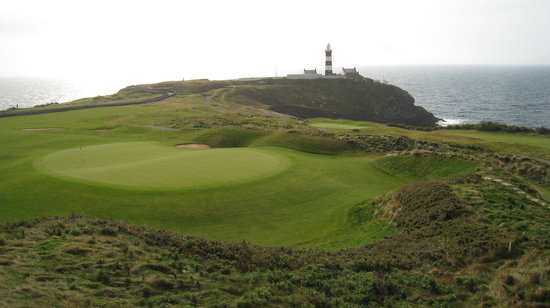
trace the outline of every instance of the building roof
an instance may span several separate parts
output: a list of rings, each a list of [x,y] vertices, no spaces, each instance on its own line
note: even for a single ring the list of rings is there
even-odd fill
[[[316,69],[310,70],[304,69],[304,74],[317,74],[317,73]]]
[[[346,74],[354,74],[358,73],[355,67],[353,68],[341,68],[343,69],[343,73]]]

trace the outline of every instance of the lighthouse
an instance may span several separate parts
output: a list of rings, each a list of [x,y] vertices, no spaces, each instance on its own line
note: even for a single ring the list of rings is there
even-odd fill
[[[332,67],[332,51],[330,43],[328,43],[325,52],[326,57],[325,64],[325,76],[329,76],[333,74]]]

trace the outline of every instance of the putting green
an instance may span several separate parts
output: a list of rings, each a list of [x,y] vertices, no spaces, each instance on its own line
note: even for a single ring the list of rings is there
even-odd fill
[[[312,120],[308,122],[308,125],[319,128],[330,129],[345,129],[349,130],[354,129],[366,129],[371,128],[376,126],[370,123],[353,121],[341,120]]]
[[[104,144],[64,150],[52,153],[38,160],[35,164],[37,169],[47,174],[65,179],[106,184],[119,186],[149,188],[201,188],[221,186],[252,181],[271,176],[283,171],[291,165],[290,160],[285,156],[261,149],[243,148],[208,149],[184,149],[172,147],[151,142],[126,142],[120,143]]]

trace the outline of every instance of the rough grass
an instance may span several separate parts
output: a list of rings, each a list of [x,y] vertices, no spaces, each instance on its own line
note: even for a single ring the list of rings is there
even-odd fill
[[[372,202],[378,214],[392,221],[400,231],[388,237],[383,241],[379,241],[366,246],[360,250],[365,260],[360,266],[368,269],[380,266],[390,268],[397,267],[414,268],[425,262],[439,262],[448,266],[460,266],[470,262],[475,258],[493,251],[505,254],[509,241],[514,241],[518,236],[505,231],[489,222],[478,221],[476,217],[467,204],[462,201],[448,184],[443,181],[431,181],[410,183],[390,195]],[[510,257],[514,255],[517,249],[509,253]]]
[[[262,247],[243,242],[220,242],[127,224],[122,222],[83,217],[51,218],[0,224],[0,303],[4,306],[59,306],[63,307],[132,306],[191,306],[268,307],[315,306],[330,307],[401,306],[428,306],[434,303],[445,306],[545,306],[550,292],[548,246],[526,251],[516,248],[507,252],[508,241],[519,233],[491,222],[485,214],[472,211],[456,192],[478,181],[475,176],[458,176],[451,179],[409,184],[392,194],[373,203],[360,203],[350,211],[346,226],[353,229],[370,224],[377,215],[386,214],[394,207],[391,217],[399,232],[364,247],[333,252]],[[521,240],[532,245],[540,243],[540,237]],[[525,220],[521,216],[514,219],[518,222]],[[549,225],[546,215],[543,224]]]
[[[135,223],[181,231],[192,234],[227,240],[246,240],[265,245],[321,246],[331,248],[368,243],[391,232],[369,232],[378,226],[375,220],[370,228],[345,229],[349,210],[362,201],[372,199],[398,187],[413,178],[402,179],[373,167],[370,162],[379,157],[363,153],[358,157],[343,157],[334,155],[340,153],[357,153],[357,149],[345,141],[328,136],[310,135],[296,130],[266,131],[250,130],[237,127],[208,130],[155,130],[144,127],[175,113],[184,116],[204,113],[201,100],[191,95],[177,104],[172,101],[140,106],[103,108],[7,119],[1,119],[0,139],[4,145],[0,150],[3,179],[0,187],[2,220],[6,221],[50,215],[67,215],[75,213],[122,219]],[[287,157],[293,167],[278,175],[237,185],[212,187],[208,189],[180,191],[131,190],[120,189],[112,185],[93,185],[52,177],[36,171],[33,162],[61,150],[87,148],[101,144],[142,141],[150,142],[154,140],[174,151],[173,145],[188,142],[196,142],[202,138],[228,145],[275,145],[297,149],[301,151],[278,148],[263,150],[278,157]],[[141,177],[123,173],[110,173],[121,181],[145,181],[150,175]],[[26,127],[65,127],[65,131],[48,131],[26,132],[20,130]],[[118,155],[120,163],[133,157],[123,151]],[[353,241],[342,241],[346,232],[355,233]],[[461,161],[447,160],[448,165],[462,165]],[[305,152],[325,153],[333,155],[316,155]],[[158,171],[160,184],[165,175]],[[260,150],[245,149],[249,154]],[[105,157],[111,164],[117,160]],[[98,131],[97,127],[113,129]],[[240,176],[238,171],[230,176]],[[165,155],[160,151],[156,155]]]
[[[483,132],[479,131],[459,130],[441,130],[440,133],[445,134],[449,134],[481,139],[493,142],[498,142],[514,144],[522,144],[531,146],[540,147],[547,149],[550,149],[550,136],[543,136],[528,134],[517,134],[498,132]]]
[[[264,136],[268,134],[267,132],[260,130],[245,129],[233,128],[223,128],[210,131],[196,138],[197,142],[205,143],[212,147],[218,148],[239,147],[245,147],[251,144],[255,140]]]
[[[490,134],[484,139],[453,135],[453,131],[435,132],[412,131],[370,123],[368,130],[349,131],[319,130],[300,121],[246,105],[233,108],[239,97],[230,95],[236,90],[223,82],[194,81],[164,83],[150,86],[159,90],[174,89],[179,95],[161,102],[136,106],[102,108],[6,119],[0,119],[0,220],[8,222],[0,226],[0,306],[213,306],[261,307],[270,306],[364,307],[369,306],[542,306],[547,303],[550,288],[548,276],[548,208],[528,198],[548,198],[547,188],[528,184],[544,170],[524,167],[530,160],[518,156],[520,170],[508,163],[507,154],[483,154],[487,150],[517,153],[541,158],[550,157],[548,149],[527,135],[501,141],[489,138],[507,134]],[[288,159],[292,166],[279,174],[245,183],[197,189],[161,191],[154,189],[121,189],[117,186],[90,184],[45,175],[34,169],[33,162],[60,151],[121,143],[159,145],[154,152],[149,145],[136,153],[138,163],[147,155],[162,156],[176,144],[202,141],[222,147],[241,147],[229,150],[262,151]],[[15,220],[73,213],[94,215],[224,240],[220,242],[98,219],[72,217],[19,222]],[[517,189],[469,173],[475,170],[482,175],[505,176]],[[243,240],[268,246],[318,247],[332,251],[258,247]],[[228,111],[222,115],[204,104],[204,94]],[[133,156],[122,151],[117,162],[110,154],[102,160],[106,163],[123,163]],[[419,155],[392,154],[382,158],[379,153],[414,150]],[[22,128],[61,127],[58,131],[22,131]],[[145,125],[174,126],[173,130],[151,129]],[[70,160],[58,162],[59,168],[71,167]],[[413,181],[435,179],[441,180],[407,184]],[[484,161],[477,168],[471,159]],[[125,174],[125,181],[139,181]]]
[[[422,155],[418,156],[412,155],[408,156],[388,156],[378,160],[372,164],[378,169],[406,181],[417,180],[424,180],[432,178],[437,178],[446,177],[455,174],[472,171],[476,163],[466,160],[437,155]]]
[[[321,246],[330,249],[365,244],[393,232],[375,219],[359,227],[350,228],[347,224],[351,209],[361,202],[372,199],[411,181],[441,177],[470,170],[474,167],[471,162],[460,159],[404,156],[387,158],[371,163],[379,158],[360,151],[355,144],[304,125],[299,121],[283,117],[265,116],[262,110],[251,108],[246,110],[252,114],[220,114],[203,105],[203,96],[197,95],[184,96],[185,88],[180,95],[158,103],[135,106],[104,108],[4,119],[0,120],[0,136],[3,146],[0,150],[2,181],[0,188],[2,199],[2,219],[6,221],[50,215],[67,215],[71,212],[123,219],[132,222],[226,240],[246,240],[267,245]],[[59,179],[41,174],[33,168],[33,162],[49,154],[64,150],[110,143],[144,141],[149,143],[153,140],[166,147],[188,142],[204,142],[223,147],[278,146],[301,151],[270,148],[269,153],[289,158],[293,167],[279,175],[241,185],[236,185],[184,192],[161,192],[153,190],[121,190],[113,186],[90,185]],[[202,118],[226,117],[224,127],[200,129],[183,126],[176,130],[157,130],[144,127],[161,123],[168,119]],[[377,133],[398,134],[405,130],[369,123]],[[29,127],[64,127],[65,131],[44,131],[24,132],[20,130]],[[415,138],[432,138],[430,133],[413,131]],[[163,84],[162,87],[180,87],[180,82]],[[129,174],[122,176],[131,181],[143,181],[138,177],[132,178]],[[207,82],[196,82],[197,87],[208,86]],[[220,95],[231,90],[221,88]],[[331,155],[313,155],[305,152]],[[227,103],[220,97],[220,104]]]

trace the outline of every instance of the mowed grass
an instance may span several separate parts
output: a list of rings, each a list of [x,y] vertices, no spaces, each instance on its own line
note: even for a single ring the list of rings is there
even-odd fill
[[[364,129],[376,127],[376,124],[367,122],[354,121],[346,120],[341,120],[319,119],[313,119],[308,121],[308,125],[315,127],[329,129],[344,129],[348,130],[355,129]]]
[[[550,150],[550,136],[537,135],[517,134],[497,132],[485,132],[474,130],[440,130],[439,132],[443,134],[460,136],[481,139],[486,141],[493,142],[515,144],[524,145],[543,148],[549,150]]]
[[[144,127],[173,112],[183,114],[213,112],[208,109],[201,109],[203,101],[193,98],[175,98],[165,104],[104,108],[0,119],[0,220],[9,221],[47,216],[66,216],[74,213],[110,218],[222,240],[245,240],[264,245],[337,248],[362,245],[382,237],[392,230],[371,233],[367,227],[348,231],[349,212],[356,204],[372,199],[397,188],[414,179],[401,178],[379,166],[376,162],[381,156],[371,155],[357,157],[313,154],[265,144],[259,147],[233,149],[195,150],[175,149],[173,145],[192,141],[203,134],[204,130],[157,130]],[[199,169],[209,168],[217,172],[219,168],[213,165],[199,168],[212,159],[201,160],[204,153],[212,153],[230,178],[214,183],[216,176],[199,175],[211,183],[188,187],[182,184],[194,182],[184,176],[171,178],[180,185],[166,189],[158,185],[172,176],[163,173],[182,174],[168,169],[179,163]],[[437,165],[444,167],[452,164],[455,168],[436,173],[415,172],[420,178],[440,176],[472,170],[472,163],[449,159]],[[256,159],[260,165],[271,165],[271,171],[244,175],[239,174]],[[22,131],[21,128],[60,127],[67,129],[58,131]],[[234,154],[238,164],[226,164],[221,157]],[[86,173],[80,173],[79,165],[93,167]],[[343,240],[350,231],[355,233],[353,241]],[[44,173],[43,168],[52,167],[58,174]],[[153,156],[171,163],[156,163]],[[140,176],[126,171],[132,169],[141,171]],[[99,177],[104,166],[104,178],[91,178],[92,174]],[[82,165],[82,150],[87,156]],[[112,130],[100,131],[96,129],[106,127]],[[130,160],[134,162],[131,166],[123,165]],[[107,181],[107,175],[116,178]],[[134,185],[145,182],[148,186]],[[150,171],[152,165],[158,170]],[[422,166],[430,165],[418,162]]]
[[[151,142],[123,142],[73,148],[52,153],[38,160],[35,165],[44,172],[67,179],[75,179],[87,182],[94,182],[119,186],[150,188],[194,188],[215,187],[255,180],[276,174],[284,170],[290,166],[290,161],[283,156],[259,149],[243,148],[209,149],[184,149]]]
[[[317,118],[308,120],[307,125],[324,129],[345,130],[360,130],[367,129],[368,134],[380,135],[406,136],[414,139],[423,140],[434,142],[447,142],[471,145],[476,145],[500,152],[506,152],[514,154],[518,154],[541,159],[550,160],[550,135],[540,135],[516,133],[495,132],[491,132],[472,130],[460,130],[440,129],[433,131],[424,131],[412,130],[395,127],[369,122]]]

